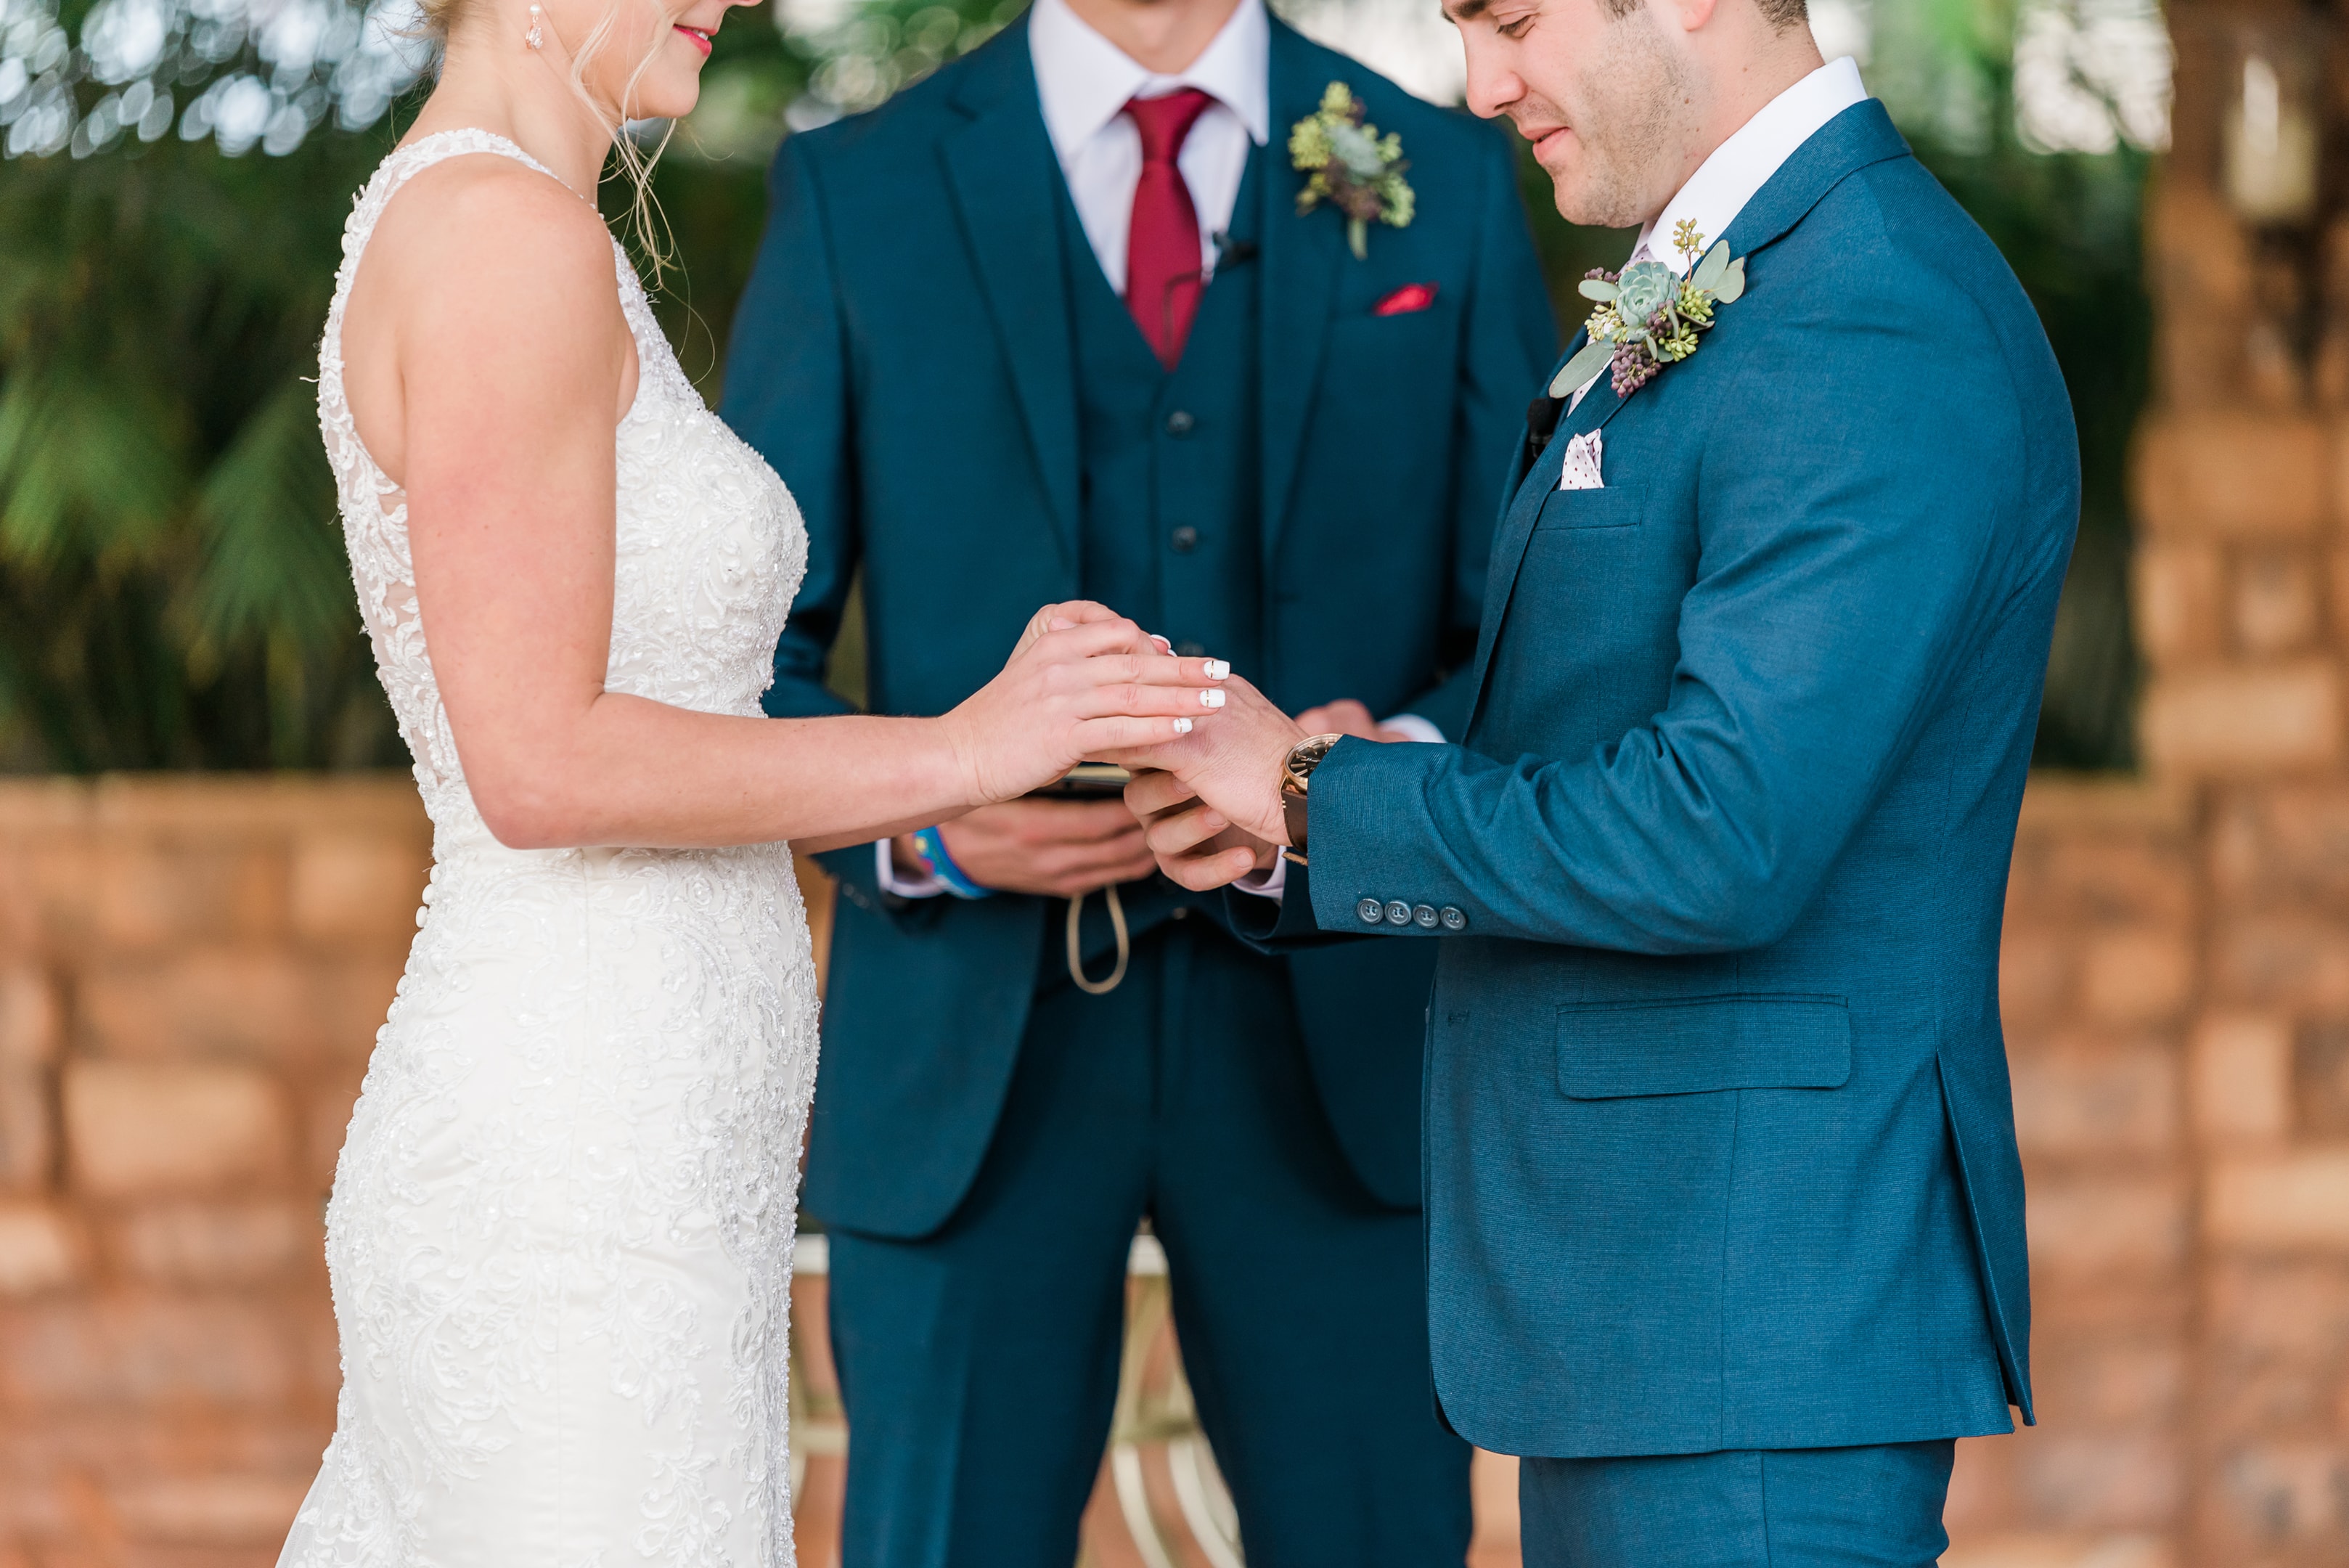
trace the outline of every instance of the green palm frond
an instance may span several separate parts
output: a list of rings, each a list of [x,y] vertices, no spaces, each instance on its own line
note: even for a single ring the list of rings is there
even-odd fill
[[[194,516],[201,556],[182,609],[199,636],[222,644],[251,637],[274,637],[290,653],[325,648],[354,636],[358,624],[339,530],[332,474],[320,446],[311,385],[291,379],[246,421],[198,490]]]
[[[135,384],[112,384],[96,369],[67,359],[30,367],[0,381],[0,556],[36,566],[53,563],[65,552],[78,550],[116,565],[134,558],[159,541],[184,489],[173,412],[152,389]]]

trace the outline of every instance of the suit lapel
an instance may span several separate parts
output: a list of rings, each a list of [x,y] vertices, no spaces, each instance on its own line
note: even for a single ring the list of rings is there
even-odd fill
[[[1739,213],[1726,233],[1734,256],[1751,256],[1790,233],[1834,186],[1862,167],[1908,154],[1909,149],[1879,101],[1870,99],[1842,112],[1796,150]],[[1566,441],[1605,426],[1626,404],[1603,379],[1559,427],[1539,461],[1527,472],[1502,521],[1491,559],[1474,676],[1470,733],[1483,704],[1491,659],[1525,553],[1544,503],[1560,481]],[[1749,292],[1735,308],[1751,309],[1768,294],[1749,285]],[[1587,336],[1578,331],[1565,358],[1582,348]]]
[[[1328,83],[1315,80],[1313,46],[1277,18],[1271,25],[1268,77],[1271,144],[1265,149],[1257,216],[1260,265],[1264,267],[1259,352],[1261,417],[1261,549],[1268,573],[1287,515],[1328,333],[1337,300],[1340,269],[1347,255],[1339,222],[1329,213],[1299,219],[1294,205],[1299,181],[1285,153],[1288,127],[1314,111]]]
[[[1471,729],[1483,700],[1491,656],[1530,536],[1550,492],[1559,485],[1566,446],[1572,438],[1606,427],[1627,401],[1614,391],[1610,379],[1603,377],[1563,420],[1537,462],[1526,472],[1502,519],[1488,566],[1485,603],[1472,680]],[[1585,335],[1578,331],[1551,377],[1585,345]]]
[[[978,60],[955,100],[973,119],[944,138],[942,151],[949,183],[1004,351],[1065,560],[1073,573],[1080,559],[1078,421],[1063,249],[1060,239],[1059,167],[1042,120],[1023,17]]]

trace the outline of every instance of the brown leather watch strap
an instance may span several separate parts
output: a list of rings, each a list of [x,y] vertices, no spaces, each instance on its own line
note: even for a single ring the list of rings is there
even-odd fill
[[[1300,865],[1306,864],[1306,851],[1308,819],[1308,795],[1284,784],[1282,794],[1283,821],[1289,846],[1289,858]]]

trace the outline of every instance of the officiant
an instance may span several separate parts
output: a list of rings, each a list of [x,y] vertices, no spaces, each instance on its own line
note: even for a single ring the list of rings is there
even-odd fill
[[[1458,736],[1499,490],[1526,404],[1557,346],[1504,138],[1301,37],[1252,0],[1040,0],[992,41],[870,113],[786,141],[773,167],[771,223],[735,324],[722,412],[792,485],[811,535],[809,570],[775,657],[772,715],[841,712],[824,672],[860,570],[874,711],[937,713],[985,682],[1038,603],[1098,598],[1192,653],[1223,657],[1314,727],[1405,743]],[[1165,1247],[1185,1371],[1258,1567],[1458,1563],[1469,1539],[1468,1450],[1432,1410],[1419,1212],[1421,1044],[1432,961],[1417,947],[1261,958],[1221,929],[1222,906],[1157,877],[1132,816],[1115,797],[1015,801],[895,841],[824,857],[840,885],[805,1204],[831,1232],[831,1324],[852,1437],[843,1551],[848,1568],[1067,1568],[1112,1420],[1130,1241],[1145,1220]]]

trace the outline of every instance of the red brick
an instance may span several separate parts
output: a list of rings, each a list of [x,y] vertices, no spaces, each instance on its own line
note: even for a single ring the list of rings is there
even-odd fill
[[[2349,1267],[2328,1261],[2225,1258],[2211,1268],[2206,1294],[2209,1338],[2230,1360],[2230,1369],[2260,1361],[2279,1361],[2308,1372],[2349,1358]]]
[[[142,1294],[35,1302],[0,1309],[0,1399],[23,1408],[90,1411],[107,1407],[279,1409],[332,1395],[317,1386],[311,1341],[333,1331],[323,1303],[304,1299],[299,1310],[260,1298]]]
[[[317,833],[304,836],[293,857],[293,913],[295,934],[308,942],[406,946],[413,937],[429,857],[409,836],[368,836]]]
[[[307,1489],[305,1480],[273,1475],[212,1474],[191,1477],[158,1478],[116,1484],[109,1489],[109,1499],[126,1535],[133,1541],[186,1544],[281,1546]]]
[[[2337,912],[2349,912],[2349,791],[2337,784],[2278,784],[2258,789],[2230,791],[2216,814],[2211,861],[2215,883],[2230,902],[2294,898],[2322,904]]]
[[[2214,1245],[2263,1251],[2349,1251],[2349,1144],[2270,1155],[2245,1155],[2222,1158],[2209,1167],[2203,1211],[2204,1231]]]
[[[2206,1016],[2196,1027],[2190,1048],[2189,1075],[2191,1113],[2198,1137],[2210,1143],[2261,1143],[2283,1137],[2290,1127],[2292,1034],[2289,1021],[2281,1015],[2257,1012],[2221,1012]]]
[[[318,1206],[314,1202],[281,1199],[220,1203],[174,1202],[149,1205],[129,1213],[113,1225],[107,1250],[123,1273],[153,1282],[197,1285],[248,1284],[308,1272],[323,1253],[323,1233]]]
[[[2163,1023],[2175,1018],[2188,1003],[2195,986],[2197,962],[2193,941],[2182,932],[2157,929],[2104,931],[2091,937],[2083,944],[2082,1003],[2087,1016],[2102,1023],[2127,1025]]]
[[[2140,519],[2153,535],[2241,538],[2309,537],[2319,531],[2326,516],[2330,460],[2326,432],[2312,420],[2210,410],[2183,420],[2157,416],[2147,421],[2139,439],[2135,487]]]
[[[2337,920],[2304,915],[2238,916],[2217,929],[2214,992],[2230,1002],[2253,1008],[2286,1010],[2309,1016],[2349,1017],[2349,945]]]
[[[53,1204],[22,1200],[0,1201],[0,1298],[31,1296],[78,1283],[84,1272],[84,1247],[70,1217]]]
[[[2187,1242],[2187,1201],[2183,1183],[2166,1176],[2096,1176],[2042,1179],[2032,1185],[2025,1208],[2033,1271],[2062,1280],[2116,1275],[2137,1277],[2168,1272],[2183,1263]]]
[[[2342,750],[2342,693],[2335,668],[2329,660],[2304,660],[2293,663],[2231,667],[2158,676],[2147,691],[2139,729],[2146,757],[2158,772],[2195,776],[2242,777],[2322,767],[2337,763]]]
[[[2185,1469],[2174,1438],[2160,1432],[2085,1433],[2052,1429],[2033,1434],[2026,1462],[2019,1466],[2019,1486],[2030,1518],[2067,1529],[2159,1529],[2176,1522],[2185,1497]]]
[[[114,950],[139,950],[200,942],[274,939],[285,927],[285,876],[283,852],[265,841],[188,841],[149,837],[106,844],[97,857],[96,936],[98,941]]]
[[[2158,1154],[2175,1147],[2178,1127],[2177,1068],[2168,1050],[2143,1045],[2103,1050],[2073,1046],[2014,1056],[2012,1063],[2018,1137],[2025,1158],[2092,1158],[2099,1156]]]
[[[52,1178],[56,1160],[55,1114],[52,1071],[44,1065],[0,1062],[0,1192],[32,1193],[46,1189]]]
[[[2002,935],[1999,975],[2001,1013],[2010,1027],[2051,1023],[2063,1018],[2069,1005],[2075,962],[2075,943],[2061,931],[2043,926],[2018,926],[2011,922]]]
[[[74,1063],[65,1076],[64,1108],[71,1176],[78,1189],[98,1199],[198,1191],[227,1185],[281,1180],[287,1171],[292,1142],[284,1096],[274,1080],[252,1069],[224,1064],[98,1063]]]
[[[2299,1442],[2251,1445],[2225,1456],[2216,1469],[2217,1494],[2231,1534],[2246,1542],[2281,1543],[2306,1541],[2341,1541],[2349,1525],[2349,1454],[2336,1444]]]
[[[2052,1428],[2070,1431],[2089,1430],[2157,1429],[2175,1421],[2182,1405],[2186,1378],[2185,1346],[2177,1341],[2078,1334],[2037,1335],[2033,1358],[2034,1389],[2041,1420]]]
[[[305,966],[282,948],[256,947],[182,949],[148,962],[109,962],[88,971],[78,990],[78,1035],[84,1045],[99,1054],[126,1057],[246,1055],[287,1059],[309,1054],[320,1032],[311,1006],[313,985]]]
[[[2232,618],[2237,643],[2253,656],[2271,657],[2298,651],[2314,640],[2320,626],[2320,594],[2313,556],[2303,550],[2270,548],[2247,551],[2238,560],[2233,576]]]
[[[42,1064],[55,1061],[61,1041],[62,1017],[55,983],[47,971],[27,961],[0,969],[0,1064]]]
[[[2164,669],[2216,659],[2222,654],[2227,643],[2226,580],[2222,553],[2213,543],[2197,540],[2148,541],[2137,551],[2132,561],[2135,621],[2140,647],[2151,663]]]

